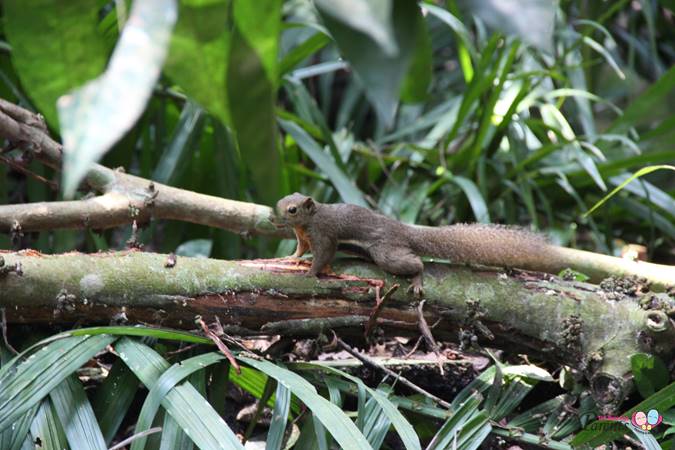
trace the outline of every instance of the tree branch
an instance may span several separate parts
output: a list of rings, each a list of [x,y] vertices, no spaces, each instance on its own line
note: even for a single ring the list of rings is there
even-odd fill
[[[83,228],[88,226],[98,229],[112,228],[135,221],[142,223],[151,219],[173,219],[221,228],[240,234],[260,234],[291,237],[292,233],[288,230],[276,228],[270,220],[272,209],[267,206],[225,199],[171,187],[95,164],[87,175],[86,182],[90,189],[103,195],[97,198],[88,200],[0,206],[0,231],[7,232],[18,226],[24,231],[37,231],[66,228]],[[0,99],[0,136],[29,151],[38,159],[53,168],[60,168],[62,152],[62,147],[50,137],[41,117],[16,105]]]
[[[30,251],[2,254],[6,265],[21,264],[23,276],[12,272],[0,276],[0,306],[6,309],[8,323],[78,323],[87,325],[124,321],[193,328],[197,315],[208,321],[219,319],[226,329],[259,334],[291,332],[303,320],[301,333],[311,332],[311,321],[360,335],[375,302],[375,286],[390,286],[402,280],[385,274],[368,264],[351,261],[338,261],[334,266],[337,274],[317,278],[304,276],[305,267],[298,267],[293,260],[228,261],[178,257],[175,267],[164,267],[168,256],[136,251],[87,255],[77,253],[49,256]],[[427,321],[443,320],[433,331],[438,338],[457,340],[459,336],[491,346],[525,353],[571,366],[587,376],[596,396],[604,405],[617,405],[629,391],[630,355],[639,352],[650,352],[672,358],[675,348],[675,323],[669,316],[675,304],[666,294],[635,292],[636,297],[626,296],[624,286],[614,292],[607,292],[591,284],[564,281],[556,277],[524,272],[507,277],[497,271],[429,264],[425,273],[425,317]],[[408,335],[416,332],[418,318],[412,299],[403,287],[393,294],[379,314],[378,325]],[[292,320],[286,330],[280,323]]]
[[[96,164],[88,173],[86,182],[90,189],[102,195],[97,197],[79,201],[6,205],[0,205],[0,232],[7,232],[19,230],[26,232],[65,228],[84,228],[105,229],[135,222],[142,224],[152,219],[172,219],[225,229],[242,235],[261,234],[292,238],[291,230],[276,228],[271,221],[272,209],[266,206],[214,197],[180,189],[153,182]],[[556,274],[568,267],[589,275],[593,281],[599,281],[608,276],[643,276],[657,288],[663,289],[673,284],[675,277],[675,267],[632,261],[584,251],[559,247],[554,247],[550,259],[531,269]],[[19,145],[23,146],[40,160],[51,167],[60,168],[62,147],[49,137],[45,123],[40,116],[0,99],[0,135]]]

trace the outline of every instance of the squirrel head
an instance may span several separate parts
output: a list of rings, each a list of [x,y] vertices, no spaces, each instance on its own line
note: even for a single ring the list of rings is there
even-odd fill
[[[277,219],[285,225],[296,226],[303,226],[308,225],[317,208],[316,204],[311,197],[306,196],[299,193],[294,193],[283,198],[277,202],[276,209]]]

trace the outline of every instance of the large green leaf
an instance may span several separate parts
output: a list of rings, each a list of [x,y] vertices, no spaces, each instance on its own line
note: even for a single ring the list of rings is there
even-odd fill
[[[64,433],[63,429],[49,398],[46,398],[41,402],[30,428],[32,438],[31,441],[36,448],[54,450],[59,450],[68,448],[68,442]]]
[[[464,8],[476,15],[489,25],[505,33],[518,36],[523,42],[545,50],[551,50],[557,1],[553,0],[461,0],[457,2]]]
[[[283,443],[290,406],[291,402],[292,394],[290,390],[282,384],[277,383],[275,398],[275,404],[269,429],[267,436],[266,449],[264,450],[280,450]]]
[[[303,369],[325,371],[346,378],[356,385],[363,394],[367,392],[370,396],[379,406],[384,414],[393,425],[400,437],[406,449],[411,450],[421,449],[421,446],[417,434],[412,426],[404,416],[399,412],[397,408],[387,397],[382,391],[373,389],[365,385],[360,379],[345,372],[329,366],[320,364],[298,363],[293,366]]]
[[[429,35],[425,18],[421,14],[417,14],[415,44],[409,70],[403,82],[401,90],[401,101],[412,103],[422,102],[426,100],[428,96],[428,92],[432,78],[432,54],[431,39]]]
[[[11,364],[5,365],[0,373],[0,431],[11,425],[16,420],[41,400],[55,387],[97,353],[115,340],[115,337],[107,335],[82,336],[60,339],[44,346],[26,359],[15,359]]]
[[[209,365],[222,361],[226,357],[217,353],[205,353],[179,362],[173,365],[163,373],[151,388],[141,410],[136,425],[135,434],[141,433],[149,429],[164,397],[179,383],[196,371],[202,370]],[[132,443],[131,450],[142,450],[145,444],[146,438],[142,437],[137,439]]]
[[[369,35],[353,27],[353,21],[343,15],[334,15],[328,1],[316,2],[323,20],[335,40],[342,54],[348,61],[365,87],[366,94],[375,108],[382,123],[388,126],[393,122],[403,80],[408,71],[416,43],[416,38],[421,12],[415,1],[395,1],[389,19],[395,35],[397,52],[387,52]],[[379,15],[379,19],[372,19],[381,21],[383,16]]]
[[[184,92],[218,118],[225,124],[229,124],[229,109],[225,83],[227,62],[231,39],[231,32],[227,25],[230,20],[230,0],[185,0],[180,2],[178,20],[171,38],[171,43],[164,71]]]
[[[198,447],[204,450],[243,449],[242,445],[234,433],[208,402],[199,393],[191,383],[184,381],[169,391],[161,400],[161,404]],[[121,357],[145,386],[151,389],[159,380],[162,375],[170,366],[161,356],[150,347],[128,338],[122,338],[115,346]]]
[[[306,380],[293,372],[264,360],[258,360],[240,356],[238,359],[276,379],[278,383],[283,385],[299,398],[328,431],[342,448],[353,450],[364,449],[372,449],[364,436],[341,409],[317,393],[315,387]]]
[[[393,6],[396,2],[391,0],[315,0],[315,2],[324,15],[329,15],[336,20],[343,23],[354,30],[366,35],[381,47],[384,52],[389,55],[395,55],[399,49],[391,21],[391,17]]]
[[[103,72],[108,56],[105,43],[97,28],[98,21],[99,3],[88,0],[70,0],[65,2],[57,0],[36,0],[28,2],[21,0],[8,0],[3,2],[4,28],[8,39],[12,46],[12,61],[23,86],[37,107],[52,127],[58,128],[56,101],[60,96],[94,78]]]
[[[631,103],[625,110],[622,116],[616,119],[609,128],[609,132],[617,133],[626,130],[630,127],[644,124],[655,119],[666,119],[672,116],[672,105],[675,100],[675,66],[673,66],[654,83],[652,84],[634,100]]]
[[[80,88],[60,98],[57,104],[64,146],[63,190],[66,196],[72,196],[92,164],[97,161],[131,128],[142,113],[159,77],[168,47],[170,36],[177,14],[176,0],[148,0],[134,3],[131,13],[104,74]]]
[[[0,435],[0,448],[8,450],[20,450],[28,435],[29,430],[37,409],[37,407],[33,407],[9,427],[6,428]]]
[[[268,203],[274,203],[281,194],[281,165],[279,160],[277,131],[274,113],[279,70],[278,55],[278,44],[281,27],[281,0],[267,1],[264,9],[259,7],[259,3],[249,0],[185,0],[180,5],[179,18],[172,40],[165,72],[189,96],[231,128],[235,135],[241,157],[250,171],[259,199]]]
[[[71,448],[80,450],[106,450],[107,447],[92,408],[82,386],[77,378],[71,375],[50,392],[50,397],[63,428]]]
[[[97,388],[92,402],[92,406],[97,418],[106,443],[110,443],[117,432],[132,402],[139,387],[138,380],[131,370],[122,361],[118,360],[113,365],[105,380]]]
[[[258,198],[269,204],[273,204],[281,195],[281,168],[278,147],[277,127],[274,110],[276,97],[278,42],[281,25],[281,0],[267,0],[263,9],[258,2],[250,0],[235,0],[234,5],[234,27],[227,67],[226,86],[232,122],[241,156],[251,172]]]

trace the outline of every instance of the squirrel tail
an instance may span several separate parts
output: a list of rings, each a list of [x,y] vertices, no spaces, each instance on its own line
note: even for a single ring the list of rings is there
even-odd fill
[[[414,252],[419,255],[447,259],[456,263],[469,263],[501,267],[508,267],[557,274],[565,268],[570,268],[588,275],[592,281],[597,282],[609,276],[636,276],[643,277],[660,289],[675,285],[675,266],[669,266],[620,258],[552,245],[542,235],[517,227],[497,225],[469,224],[458,224],[441,227],[408,226],[408,242]]]
[[[467,224],[458,224],[442,227],[409,226],[409,242],[414,252],[420,255],[448,259],[452,262],[477,264],[504,267],[511,267],[534,270],[541,270],[542,266],[554,251],[555,247],[549,244],[544,236],[521,228],[501,225]]]

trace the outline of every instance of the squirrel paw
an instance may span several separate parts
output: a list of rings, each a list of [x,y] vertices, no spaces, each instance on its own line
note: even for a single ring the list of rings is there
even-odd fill
[[[422,283],[422,279],[421,275],[417,275],[411,279],[411,283],[407,290],[408,293],[412,292],[416,298],[421,298],[424,294],[424,289]]]

